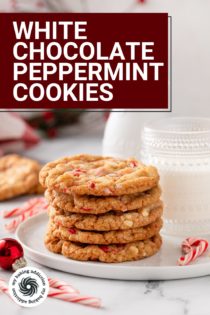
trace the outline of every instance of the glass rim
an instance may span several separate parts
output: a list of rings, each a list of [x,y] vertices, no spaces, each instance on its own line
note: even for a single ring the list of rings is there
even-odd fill
[[[210,134],[210,118],[201,117],[183,116],[177,116],[175,117],[167,117],[146,122],[143,127],[143,132],[147,132],[164,134],[179,135],[199,135]],[[165,128],[165,129],[160,127],[164,125],[165,122],[169,127],[169,122],[180,122],[178,121],[183,122],[183,121],[190,122],[201,122],[209,123],[209,126],[207,130],[188,130],[190,131],[184,130],[172,130]]]

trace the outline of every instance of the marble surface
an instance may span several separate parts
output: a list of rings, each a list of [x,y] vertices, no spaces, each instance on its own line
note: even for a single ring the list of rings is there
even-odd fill
[[[1,309],[0,314],[9,315],[18,315],[33,314],[46,315],[44,314],[56,315],[60,312],[63,315],[72,314],[76,315],[113,314],[117,315],[132,314],[152,315],[156,314],[167,315],[210,315],[210,301],[209,296],[210,280],[210,276],[194,279],[170,281],[121,281],[97,279],[73,275],[64,273],[41,266],[29,260],[30,265],[40,267],[49,277],[55,277],[73,284],[76,287],[83,293],[100,297],[102,299],[103,309],[96,309],[90,308],[76,304],[63,302],[53,299],[48,299],[41,305],[32,309],[25,309],[20,307],[11,301],[5,295],[0,293],[0,301]],[[101,139],[92,137],[75,137],[67,139],[58,139],[48,142],[44,142],[34,149],[27,152],[27,155],[38,158],[43,161],[56,158],[63,155],[82,152],[101,153]],[[13,200],[13,202],[0,203],[0,212],[4,209],[8,209],[21,200]],[[2,218],[0,221],[0,238],[8,236],[11,236],[4,231],[3,226],[5,222]],[[0,271],[0,278],[7,280],[10,276],[10,272]]]

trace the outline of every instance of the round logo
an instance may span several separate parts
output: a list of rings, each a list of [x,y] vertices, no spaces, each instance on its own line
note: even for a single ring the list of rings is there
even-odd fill
[[[40,269],[32,267],[25,267],[17,270],[11,277],[9,283],[9,291],[12,298],[16,303],[22,306],[27,307],[34,307],[41,304],[46,298],[48,294],[49,289],[49,285],[47,277]]]

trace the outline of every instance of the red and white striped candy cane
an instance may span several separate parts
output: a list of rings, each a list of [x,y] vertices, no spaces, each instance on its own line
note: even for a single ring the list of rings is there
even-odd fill
[[[44,211],[46,211],[46,209],[40,208],[36,208],[29,211],[27,211],[19,216],[15,219],[13,220],[9,223],[5,225],[5,229],[10,232],[15,232],[20,223],[24,222],[27,218],[31,217]]]
[[[101,307],[101,300],[98,298],[93,297],[89,296],[84,296],[74,293],[69,293],[69,291],[67,290],[61,290],[53,288],[50,288],[49,290],[48,297],[59,299],[64,301],[82,304],[87,306],[96,307],[98,308]]]
[[[8,218],[20,215],[26,212],[38,207],[42,207],[46,209],[48,205],[46,199],[43,197],[40,197],[36,198],[32,198],[28,201],[23,204],[23,206],[15,208],[11,210],[7,211],[4,212],[3,216],[4,218]]]
[[[205,253],[208,247],[208,242],[206,239],[202,239],[190,237],[188,238],[182,242],[181,248],[184,255],[179,258],[178,263],[181,266],[187,265],[188,264],[196,259],[204,253]]]
[[[48,297],[54,298],[69,302],[78,303],[88,306],[97,307],[101,307],[101,300],[97,298],[89,296],[83,296],[75,292],[71,293],[69,288],[70,286],[64,282],[58,280],[50,279],[49,283],[50,285],[50,280],[52,285],[58,286],[59,284],[58,283],[63,284],[60,286],[66,289],[58,289],[50,287],[49,290]],[[0,279],[0,291],[1,291],[6,294],[10,297],[10,296],[7,283],[2,279]]]
[[[61,281],[57,279],[48,278],[49,286],[49,287],[61,290],[69,291],[67,292],[72,293],[78,293],[80,292],[76,289],[71,285],[70,285],[63,281]]]
[[[0,280],[0,291],[1,291],[6,294],[10,297],[8,286],[5,280],[1,279]]]

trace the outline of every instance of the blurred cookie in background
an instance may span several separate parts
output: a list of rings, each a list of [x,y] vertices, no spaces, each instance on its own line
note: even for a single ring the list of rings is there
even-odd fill
[[[38,179],[39,173],[41,166],[37,161],[27,158],[14,154],[10,154],[0,158],[0,200],[6,200],[21,195],[31,193],[39,193],[43,191],[41,191]]]

